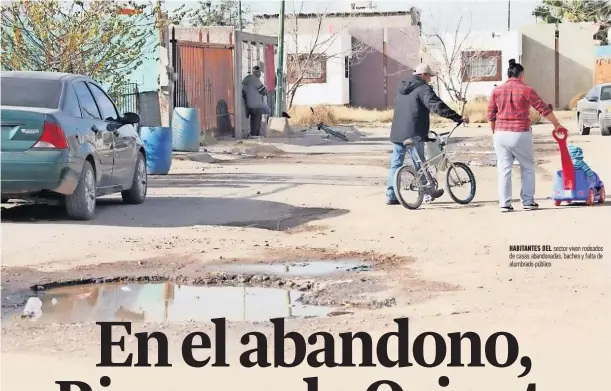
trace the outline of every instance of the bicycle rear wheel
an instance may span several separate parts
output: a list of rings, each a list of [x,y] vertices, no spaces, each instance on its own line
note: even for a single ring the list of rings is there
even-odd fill
[[[393,183],[394,191],[397,199],[403,207],[414,210],[420,207],[424,199],[424,190],[420,183],[419,176],[416,170],[410,166],[404,165],[395,172]],[[412,202],[410,196],[415,196],[415,198]]]
[[[456,162],[448,168],[446,176],[446,183],[449,194],[453,201],[459,204],[465,205],[470,203],[474,199],[476,191],[476,181],[473,173],[469,166],[461,162]],[[460,187],[468,190],[467,196],[458,196],[452,188]]]
[[[325,128],[322,129],[327,133],[335,137],[344,141],[349,141],[347,137],[343,134],[340,133],[336,131],[325,127]]]

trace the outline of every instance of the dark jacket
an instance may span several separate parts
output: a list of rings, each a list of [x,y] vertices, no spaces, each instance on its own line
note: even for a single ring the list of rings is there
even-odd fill
[[[430,125],[430,112],[457,122],[461,121],[462,117],[444,103],[436,94],[431,87],[419,76],[413,76],[410,80],[401,82],[399,86],[395,103],[393,118],[390,137],[391,142],[400,143],[411,137],[418,136],[425,140],[428,136]]]

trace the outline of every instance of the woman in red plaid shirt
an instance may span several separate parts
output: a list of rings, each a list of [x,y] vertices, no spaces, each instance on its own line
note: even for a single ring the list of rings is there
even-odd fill
[[[539,208],[534,198],[535,190],[535,168],[533,140],[530,117],[530,106],[534,108],[554,125],[555,130],[561,126],[553,112],[551,105],[546,105],[533,88],[524,83],[524,67],[511,58],[507,72],[508,80],[493,90],[489,103],[488,112],[488,119],[493,133],[494,147],[497,158],[499,204],[503,212],[514,211],[511,205],[512,193],[512,187],[511,174],[514,160],[517,160],[520,166],[521,176],[521,199],[524,209],[531,210]]]

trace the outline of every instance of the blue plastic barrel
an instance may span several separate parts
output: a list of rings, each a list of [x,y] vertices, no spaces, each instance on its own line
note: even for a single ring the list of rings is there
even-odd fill
[[[174,151],[191,152],[198,152],[200,145],[200,129],[199,114],[198,109],[178,107],[174,109],[172,119],[172,148]]]
[[[172,145],[173,141],[172,134],[172,128],[168,127],[141,127],[141,138],[143,141],[147,157],[147,172],[151,175],[166,175],[170,170],[172,162]]]

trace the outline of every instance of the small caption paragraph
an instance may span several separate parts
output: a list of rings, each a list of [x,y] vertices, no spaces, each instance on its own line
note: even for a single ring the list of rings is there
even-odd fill
[[[509,267],[547,268],[552,267],[554,261],[568,261],[603,260],[603,247],[591,245],[583,246],[562,246],[540,245],[509,245]]]

